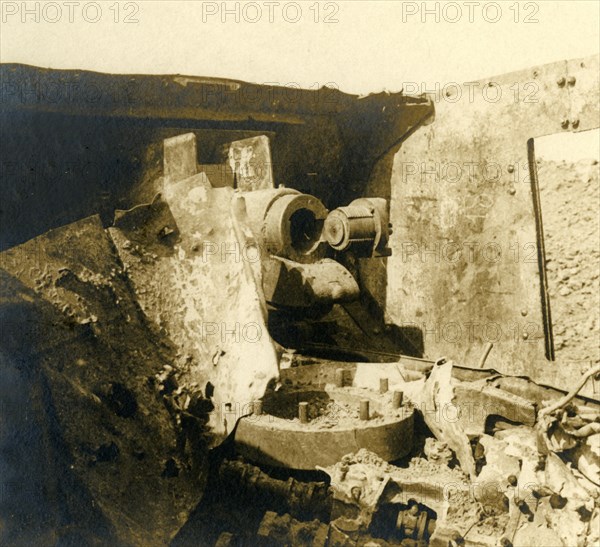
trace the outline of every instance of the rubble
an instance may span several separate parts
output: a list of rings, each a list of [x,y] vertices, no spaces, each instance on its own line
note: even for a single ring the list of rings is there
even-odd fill
[[[22,387],[19,403],[7,409],[0,404],[3,422],[6,411],[11,422],[16,420],[32,443],[15,444],[15,456],[2,476],[10,478],[2,500],[19,500],[18,490],[43,501],[48,494],[55,503],[37,505],[22,499],[18,510],[10,510],[13,516],[3,521],[3,542],[18,544],[23,537],[23,522],[39,521],[38,530],[50,529],[60,541],[84,544],[98,543],[164,545],[176,535],[200,499],[205,480],[207,447],[194,440],[194,455],[177,441],[182,432],[156,393],[150,381],[159,370],[173,361],[172,347],[159,335],[148,328],[123,275],[111,244],[97,216],[52,231],[36,239],[2,253],[1,287],[2,315],[2,354],[11,357],[3,362],[3,370],[13,370]],[[164,462],[178,460],[179,474],[167,480],[163,475]],[[34,537],[25,543],[36,544]],[[83,320],[95,316],[94,322]],[[31,451],[39,455],[32,459]]]
[[[301,522],[294,519],[289,515],[280,516],[273,512],[266,512],[257,533],[257,537],[259,544],[267,546],[289,545],[322,547],[326,547],[328,536],[328,527],[319,521],[305,522]]]
[[[597,213],[599,197],[599,171],[597,158],[571,163],[544,160],[538,164],[545,236],[546,262],[549,292],[552,303],[552,314],[556,319],[553,326],[554,342],[557,359],[575,363],[595,364],[600,363],[600,351],[598,347],[598,339],[600,335],[600,323],[597,313],[600,303],[600,278],[597,266],[600,255],[600,226]],[[572,198],[581,195],[581,200]]]
[[[428,437],[425,439],[424,454],[427,459],[433,463],[447,465],[453,460],[454,456],[452,451],[447,444],[432,437]]]

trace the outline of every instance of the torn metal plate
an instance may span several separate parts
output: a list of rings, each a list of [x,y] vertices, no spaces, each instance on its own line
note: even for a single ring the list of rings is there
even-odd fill
[[[165,182],[163,198],[170,215],[163,217],[165,226],[161,228],[154,217],[141,224],[124,222],[127,216],[136,214],[136,209],[121,217],[109,231],[130,279],[140,305],[147,318],[169,337],[178,350],[175,366],[184,381],[211,398],[216,410],[209,415],[214,434],[229,434],[240,417],[249,412],[249,404],[263,395],[268,384],[278,378],[278,357],[266,326],[266,310],[260,276],[260,254],[244,225],[243,214],[234,214],[234,191],[231,187],[213,188],[204,172],[180,180]],[[163,206],[154,205],[157,215],[163,215]],[[154,230],[148,234],[148,226],[154,226]]]
[[[229,147],[228,154],[228,163],[235,176],[237,187],[243,191],[249,191],[274,188],[273,175],[273,167],[268,136],[260,135],[262,136],[253,137],[232,142]]]

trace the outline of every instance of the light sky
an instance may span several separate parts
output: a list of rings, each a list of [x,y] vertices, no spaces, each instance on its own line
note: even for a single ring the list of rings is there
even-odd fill
[[[333,82],[346,92],[365,93],[387,89],[397,92],[405,82],[423,82],[432,88],[436,82],[470,81],[539,64],[598,53],[600,49],[599,38],[600,3],[596,0],[579,1],[497,2],[500,12],[489,2],[427,2],[423,10],[423,2],[381,1],[341,1],[317,3],[313,0],[297,2],[301,13],[289,2],[251,2],[155,1],[117,2],[96,2],[102,9],[98,16],[93,2],[72,2],[70,15],[68,2],[2,2],[3,17],[0,41],[1,62],[21,62],[45,67],[87,69],[106,72],[160,74],[170,73],[223,77],[256,82],[297,83],[303,87]],[[23,22],[23,5],[31,11]],[[239,8],[239,23],[234,20]],[[127,17],[138,22],[126,23]],[[228,16],[223,7],[232,11]]]

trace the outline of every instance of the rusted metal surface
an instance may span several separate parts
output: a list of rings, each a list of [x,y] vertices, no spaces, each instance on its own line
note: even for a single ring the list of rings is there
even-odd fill
[[[248,404],[263,396],[267,386],[278,378],[278,356],[267,328],[266,304],[323,315],[333,304],[358,299],[359,287],[351,273],[340,263],[330,259],[318,259],[325,253],[321,233],[327,210],[317,198],[288,189],[274,189],[261,183],[255,188],[249,183],[235,190],[230,186],[214,188],[205,172],[198,172],[196,139],[193,132],[164,140],[162,193],[150,204],[116,213],[114,226],[109,231],[127,270],[142,309],[150,321],[166,334],[179,350],[175,366],[180,378],[195,391],[209,397],[218,410],[211,414],[211,425],[215,434],[229,434],[238,418],[248,413]],[[231,144],[228,161],[233,172],[242,179],[247,175],[251,152],[245,149],[261,148],[259,157],[270,157],[268,139],[259,137]],[[385,205],[385,200],[378,200],[378,205]]]
[[[406,140],[421,126],[430,120],[434,112],[433,102],[425,96],[415,97],[405,96],[401,93],[381,93],[361,97],[349,112],[338,116],[340,130],[346,151],[339,177],[348,183],[350,195],[344,195],[345,199],[336,201],[336,205],[341,205],[353,198],[375,195],[365,190],[365,184],[379,160],[392,151],[397,151],[398,147]],[[386,197],[390,194],[379,195],[379,197]]]
[[[316,547],[325,547],[330,544],[328,540],[329,534],[329,530],[327,525],[315,520],[308,522],[299,521],[295,519],[288,514],[281,515],[272,511],[268,511],[261,522],[257,534],[257,539],[261,545],[269,546],[284,545],[310,545]]]
[[[395,156],[391,177],[375,176],[367,187],[368,194],[391,195],[390,219],[395,228],[389,244],[395,251],[385,267],[376,270],[379,286],[387,316],[396,325],[415,325],[423,332],[425,356],[446,355],[467,366],[475,366],[488,341],[495,343],[486,365],[508,374],[522,374],[562,388],[574,384],[579,376],[581,363],[553,362],[548,301],[546,294],[542,223],[536,205],[535,164],[530,139],[559,132],[591,129],[600,126],[598,106],[598,56],[546,65],[453,88],[451,93],[435,102],[435,121],[412,134]],[[583,394],[594,396],[592,384]],[[565,85],[556,83],[565,76]]]
[[[251,105],[240,100],[248,91],[281,93],[281,88],[188,77],[113,77],[66,71],[40,71],[26,67],[4,67],[2,116],[47,121],[54,115],[164,122],[171,138],[173,119],[195,127],[273,130],[273,135],[232,135],[212,141],[213,150],[227,150],[227,157],[197,149],[195,133],[180,134],[164,142],[164,173],[144,188],[161,192],[149,203],[116,213],[111,234],[118,256],[96,217],[43,236],[41,252],[32,242],[4,254],[9,274],[2,273],[3,303],[28,310],[25,319],[42,319],[51,326],[21,337],[19,321],[11,326],[6,346],[16,370],[32,355],[40,357],[60,428],[75,462],[70,468],[89,485],[90,496],[123,543],[168,544],[205,485],[205,413],[193,439],[167,421],[181,419],[178,396],[208,397],[216,407],[209,424],[213,433],[228,434],[242,415],[235,437],[240,452],[259,462],[304,470],[328,464],[337,500],[362,518],[338,518],[329,526],[303,524],[268,514],[260,537],[280,540],[281,524],[300,532],[347,540],[369,523],[379,502],[398,506],[400,533],[422,538],[415,499],[442,518],[444,527],[435,532],[440,544],[460,543],[482,519],[479,491],[472,500],[466,474],[497,486],[496,508],[501,512],[510,488],[541,480],[535,430],[536,408],[558,395],[523,378],[497,375],[494,370],[453,370],[449,362],[399,358],[391,363],[319,363],[278,371],[278,353],[267,329],[266,302],[298,307],[349,300],[357,296],[359,286],[342,264],[326,259],[316,230],[299,230],[305,244],[298,247],[286,232],[296,211],[284,205],[297,199],[321,223],[328,207],[345,204],[361,194],[392,198],[390,219],[395,225],[392,258],[360,263],[361,287],[375,288],[386,323],[420,327],[427,356],[445,355],[472,367],[493,341],[488,364],[506,374],[523,374],[564,387],[578,380],[568,363],[554,363],[542,221],[532,138],[559,130],[578,131],[598,126],[598,58],[555,64],[478,83],[489,92],[465,101],[442,101],[433,122],[431,100],[387,94],[358,98],[332,91],[340,104],[311,107],[312,92],[300,92],[302,99],[292,106],[274,99]],[[569,541],[573,527],[582,539],[588,532],[593,499],[571,487],[568,511],[575,526],[537,501],[528,503],[512,495],[507,535],[515,538],[521,514],[539,508],[541,529],[549,523]],[[551,453],[578,447],[575,461],[583,474],[597,473],[597,457],[579,437],[597,431],[597,407],[578,397],[577,415],[561,421],[576,439],[568,446],[549,428],[546,443]],[[404,468],[397,468],[363,450],[351,457],[347,453],[365,446],[390,461],[411,450],[413,405],[417,405],[438,441]],[[244,487],[310,500],[313,491],[254,472],[240,475]],[[103,97],[94,105],[76,88],[70,105],[48,99],[48,84],[66,87],[79,80],[97,84]],[[376,355],[377,328],[351,305],[330,322],[353,320],[366,336],[353,342]],[[552,453],[544,481],[559,490],[575,479]],[[360,211],[354,239],[368,239],[374,249],[381,235]],[[307,392],[317,390],[342,406],[340,415],[328,407],[309,405]],[[498,417],[527,425],[486,435],[490,419]],[[181,384],[170,399],[164,396],[165,375],[155,371],[176,371]],[[289,179],[299,190],[271,190],[293,157]],[[137,134],[136,150],[142,150],[159,132]],[[274,135],[279,164],[272,164],[268,140]],[[263,394],[279,380],[297,387]],[[114,94],[125,81],[132,85],[124,101]],[[469,436],[478,436],[488,462],[469,442]],[[463,470],[446,468],[454,449]],[[123,489],[105,488],[106,477],[122,481]],[[444,483],[456,485],[456,499],[445,497]],[[278,211],[275,199],[259,200],[263,191],[283,198]],[[273,262],[285,265],[285,276],[274,276]],[[63,493],[57,478],[48,482],[52,491]],[[239,484],[238,468],[225,479]],[[511,476],[504,477],[504,461],[510,462]],[[470,98],[472,88],[454,88]],[[458,375],[477,382],[452,382]],[[273,261],[270,252],[291,258]],[[392,167],[391,154],[403,143]],[[474,543],[487,535],[483,525]],[[36,269],[35,252],[45,269]],[[487,545],[499,538],[488,532]]]
[[[354,97],[331,88],[313,91],[287,88],[283,86],[254,84],[241,81],[191,76],[113,75],[77,70],[50,70],[19,64],[3,64],[2,69],[3,91],[3,102],[6,108],[51,111],[72,115],[87,115],[92,114],[136,118],[189,119],[197,120],[204,119],[234,122],[253,120],[260,122],[301,124],[305,115],[329,114],[341,111],[354,101]]]
[[[338,463],[323,469],[331,478],[331,485],[334,501],[331,519],[348,519],[364,530],[384,532],[385,537],[395,545],[405,538],[413,536],[409,529],[409,519],[403,521],[404,511],[409,510],[415,516],[426,508],[431,511],[430,516],[437,514],[438,523],[443,523],[446,529],[455,529],[457,520],[462,519],[461,528],[466,525],[463,514],[457,519],[457,515],[451,515],[449,509],[455,504],[466,508],[468,504],[477,505],[474,500],[464,503],[469,486],[468,482],[460,471],[451,469],[442,464],[413,459],[406,467],[397,467],[386,462],[367,449],[363,449],[355,453],[348,454]],[[426,534],[424,528],[421,533],[429,538],[434,530],[433,524]],[[402,530],[402,523],[406,524],[406,530]],[[389,510],[381,512],[382,507]],[[446,489],[452,484],[451,491]],[[432,540],[432,546],[438,544]],[[413,507],[418,503],[419,507]]]

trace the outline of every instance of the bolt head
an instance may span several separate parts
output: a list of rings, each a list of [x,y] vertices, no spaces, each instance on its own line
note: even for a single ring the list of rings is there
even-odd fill
[[[571,124],[573,128],[577,128],[579,125],[579,119],[575,119],[571,121]]]
[[[562,119],[561,122],[561,127],[564,129],[568,128],[569,124],[569,120],[567,119]]]
[[[507,169],[509,173],[513,173],[515,169],[514,166],[515,165],[508,165]]]
[[[563,87],[565,85],[566,81],[565,77],[559,77],[556,82],[559,87]]]
[[[508,193],[511,195],[515,195],[516,193],[516,189],[512,187],[508,190]]]
[[[576,78],[573,76],[572,76],[568,78],[567,82],[570,86],[574,86],[576,82]]]

